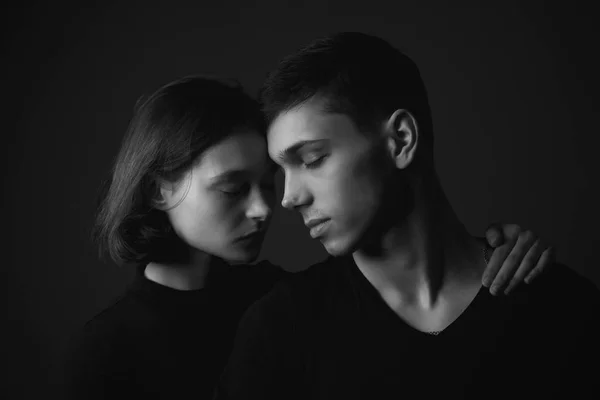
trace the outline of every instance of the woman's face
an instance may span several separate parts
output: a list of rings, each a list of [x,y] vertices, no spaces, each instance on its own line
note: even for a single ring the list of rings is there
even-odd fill
[[[258,256],[275,199],[274,186],[274,167],[267,154],[266,139],[253,130],[238,130],[221,142],[205,151],[181,180],[175,184],[162,185],[161,192],[165,202],[164,208],[175,231],[181,239],[194,249],[234,262],[250,262]]]

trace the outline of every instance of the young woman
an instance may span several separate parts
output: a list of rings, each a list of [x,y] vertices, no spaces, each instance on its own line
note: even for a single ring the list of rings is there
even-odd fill
[[[210,398],[214,385],[226,362],[238,321],[248,306],[263,295],[286,273],[267,262],[248,265],[257,258],[275,201],[273,165],[268,157],[263,116],[257,103],[234,82],[206,77],[188,77],[169,83],[138,104],[114,166],[111,182],[97,218],[96,235],[102,252],[107,252],[116,263],[134,265],[138,272],[128,290],[109,307],[89,321],[73,343],[67,371],[70,397],[79,399],[100,398],[184,398]],[[511,251],[526,254],[531,246],[520,243]],[[505,265],[514,263],[505,252],[495,258]],[[497,277],[504,282],[510,282],[516,269],[512,264],[509,276]],[[520,265],[521,270],[532,269],[534,265]],[[502,237],[502,230],[487,231]]]

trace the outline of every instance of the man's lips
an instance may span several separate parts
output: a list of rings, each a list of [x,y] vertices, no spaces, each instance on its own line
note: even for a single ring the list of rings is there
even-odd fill
[[[319,218],[315,219],[312,219],[305,222],[305,226],[310,229],[330,219],[328,218]]]
[[[318,237],[322,235],[322,234],[329,224],[330,219],[328,218],[319,218],[321,219],[316,219],[310,220],[305,224],[310,230],[310,235],[313,239]]]

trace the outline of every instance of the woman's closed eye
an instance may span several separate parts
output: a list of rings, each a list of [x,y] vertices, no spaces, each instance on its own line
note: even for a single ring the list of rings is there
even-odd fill
[[[227,184],[229,185],[224,185],[219,188],[220,191],[226,195],[231,197],[235,197],[240,195],[244,193],[247,189],[248,185],[244,184]]]

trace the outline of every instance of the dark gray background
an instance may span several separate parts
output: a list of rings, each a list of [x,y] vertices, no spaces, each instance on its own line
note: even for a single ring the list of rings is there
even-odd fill
[[[62,353],[69,336],[123,290],[132,272],[99,261],[88,239],[100,180],[106,177],[137,98],[178,77],[201,72],[237,77],[253,94],[278,59],[322,34],[345,30],[357,30],[378,35],[407,52],[419,65],[428,88],[433,109],[438,167],[445,188],[459,216],[473,233],[482,234],[490,221],[516,222],[557,245],[559,259],[600,285],[596,256],[599,239],[597,152],[598,85],[597,38],[591,5],[580,3],[498,2],[495,7],[453,2],[348,1],[262,2],[258,7],[249,2],[174,2],[104,2],[99,6],[35,5],[3,10],[4,111],[8,111],[3,128],[3,216],[7,219],[2,286],[4,312],[2,393],[12,392],[17,398],[51,397],[59,378]],[[324,258],[319,244],[311,241],[298,218],[278,209],[262,255],[292,271]]]

